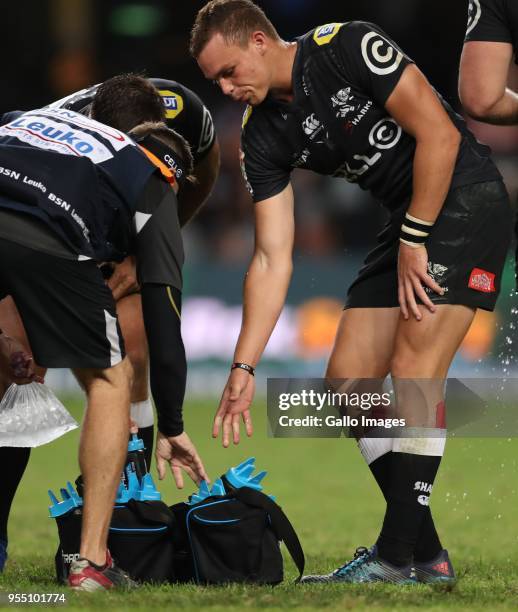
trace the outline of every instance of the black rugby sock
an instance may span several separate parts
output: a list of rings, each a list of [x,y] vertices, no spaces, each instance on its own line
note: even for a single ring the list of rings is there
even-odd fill
[[[369,464],[369,468],[375,479],[383,495],[386,499],[390,481],[390,474],[392,455],[391,451],[379,457]]]
[[[387,507],[381,532],[377,542],[378,552],[381,558],[397,566],[404,566],[411,563],[416,545],[421,533],[427,512],[429,498],[441,458],[436,456],[417,455],[408,453],[392,452],[391,481],[388,489],[385,493],[387,500]],[[428,550],[428,543],[423,549]],[[432,537],[429,531],[427,537]]]
[[[3,468],[0,474],[0,489],[1,493],[0,500],[0,539],[6,541],[8,540],[7,532],[8,520],[11,507],[14,497],[29,460],[31,448],[5,447],[0,447],[0,464]]]
[[[425,506],[418,538],[414,552],[414,560],[421,562],[425,562],[435,558],[440,553],[443,548],[437,532],[435,526],[430,507]],[[393,453],[389,452],[372,462],[369,467],[376,481],[386,500],[389,491],[390,479],[390,474]]]

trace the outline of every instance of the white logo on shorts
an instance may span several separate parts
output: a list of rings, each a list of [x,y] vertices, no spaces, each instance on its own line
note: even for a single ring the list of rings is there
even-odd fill
[[[441,284],[441,281],[448,270],[448,267],[440,264],[433,263],[429,261],[428,264],[428,274],[436,283]],[[423,287],[427,293],[435,293],[428,287]],[[446,294],[448,291],[448,287],[440,285]]]

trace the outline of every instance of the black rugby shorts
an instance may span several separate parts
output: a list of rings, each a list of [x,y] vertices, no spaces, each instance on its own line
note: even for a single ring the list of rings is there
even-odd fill
[[[491,181],[459,187],[449,192],[439,216],[426,242],[428,254],[428,273],[446,291],[443,297],[426,288],[431,301],[436,304],[456,304],[493,311],[500,289],[502,273],[513,233],[513,213],[505,186],[502,181]],[[389,221],[378,237],[378,244],[368,255],[358,276],[349,289],[345,308],[399,307],[398,292],[397,263],[400,230],[409,201],[393,212]]]
[[[113,297],[94,261],[79,261],[57,257],[0,238],[0,299],[10,294],[15,302],[24,324],[35,361],[41,366],[49,368],[108,368],[119,363],[125,356],[124,343],[118,322]]]

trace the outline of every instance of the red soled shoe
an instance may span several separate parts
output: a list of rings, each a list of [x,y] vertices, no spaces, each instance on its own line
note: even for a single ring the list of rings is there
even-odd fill
[[[130,578],[128,574],[116,566],[108,550],[106,551],[106,562],[104,566],[98,566],[94,564],[87,559],[80,557],[71,563],[68,581],[69,586],[74,590],[91,592],[102,589],[108,590],[113,588],[122,589],[132,589],[138,587],[137,583]]]

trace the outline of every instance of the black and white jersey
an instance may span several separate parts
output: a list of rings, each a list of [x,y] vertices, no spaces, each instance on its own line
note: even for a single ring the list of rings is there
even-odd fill
[[[330,23],[311,31],[298,39],[293,71],[293,102],[287,103],[268,97],[257,107],[248,107],[244,114],[242,131],[243,171],[254,201],[260,201],[278,194],[287,186],[293,168],[309,169],[321,174],[344,178],[371,192],[389,208],[397,207],[411,192],[415,139],[404,131],[386,111],[385,105],[411,59],[376,26],[367,22]],[[478,143],[467,129],[463,120],[441,99],[449,115],[463,136],[451,187],[498,178],[499,174],[489,158],[489,149]]]
[[[210,150],[215,140],[215,130],[211,114],[198,96],[191,90],[177,82],[171,80],[151,78],[151,82],[158,90],[163,100],[166,112],[166,122],[168,126],[176,131],[186,139],[190,145],[195,164],[202,160]],[[100,84],[92,87],[79,91],[51,104],[50,107],[66,108],[78,112],[82,112],[89,107]]]
[[[515,0],[469,0],[468,21],[465,40],[467,42],[472,41],[505,42],[510,43],[513,47],[515,55],[515,61],[518,62],[517,54],[518,46],[518,2]]]
[[[176,195],[169,184],[160,178],[160,170],[151,163],[134,141],[123,133],[70,110],[59,108],[45,108],[24,113],[0,128],[0,209],[13,212],[12,228],[19,227],[25,214],[33,220],[32,226],[25,227],[23,233],[31,238],[29,246],[38,250],[38,243],[34,244],[34,220],[39,221],[43,229],[56,235],[74,257],[99,261],[119,261],[132,252],[141,257],[140,282],[159,282],[181,288],[181,269],[183,262],[183,251],[178,218]],[[23,236],[5,235],[9,221],[4,215],[1,236],[23,243]],[[52,244],[43,238],[42,243],[48,249]]]

